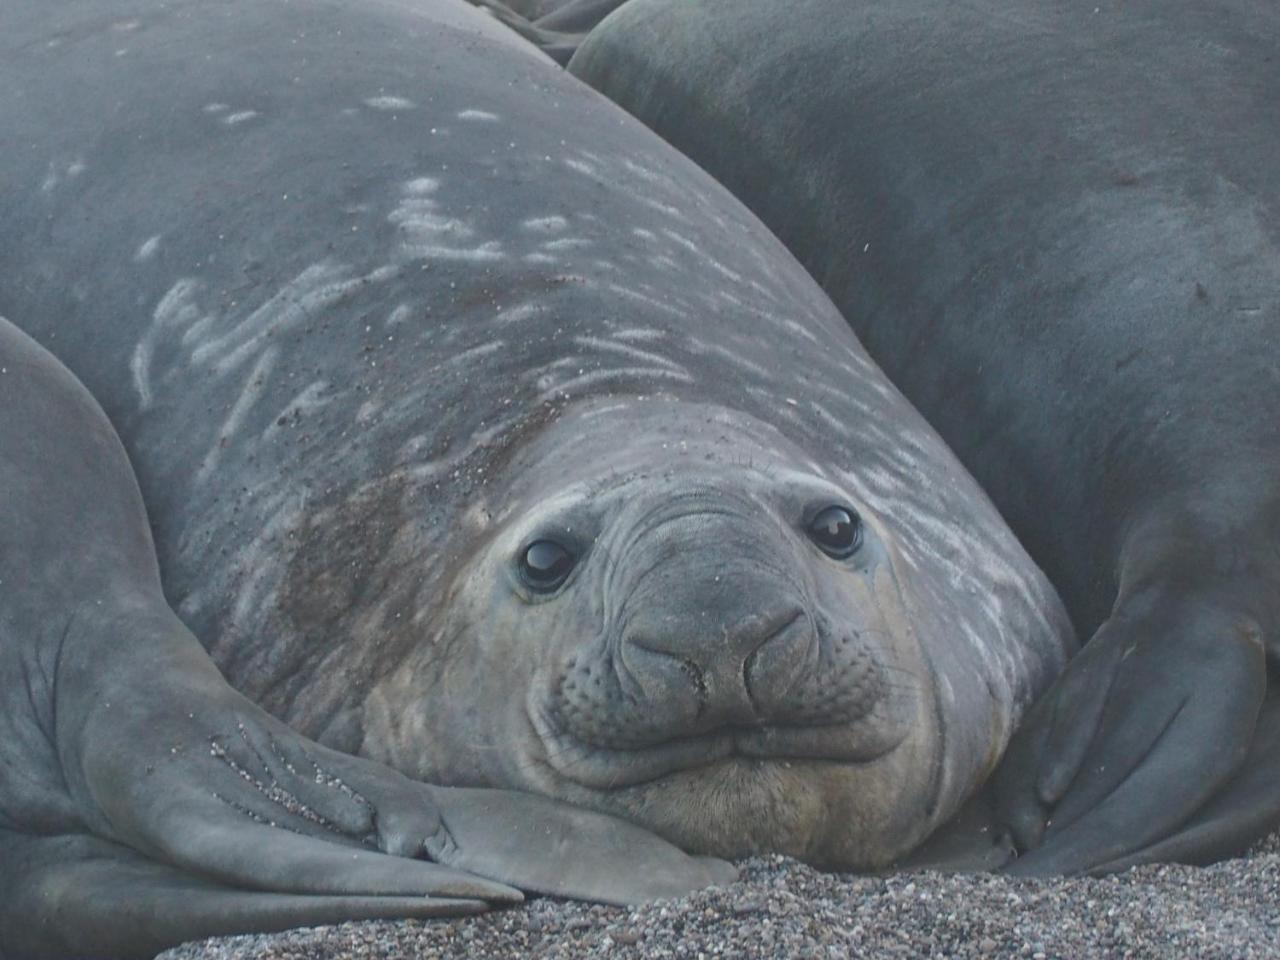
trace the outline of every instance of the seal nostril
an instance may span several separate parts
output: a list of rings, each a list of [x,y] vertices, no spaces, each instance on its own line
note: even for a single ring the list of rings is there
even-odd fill
[[[793,631],[797,624],[805,618],[805,612],[801,609],[796,609],[773,620],[775,628],[767,633],[743,661],[741,681],[747,697],[763,723],[765,711],[758,698],[758,692],[753,683],[753,676],[756,672],[756,667],[762,655],[771,645],[780,640],[785,641]]]
[[[696,660],[681,656],[675,652],[663,649],[650,641],[632,637],[628,642],[631,647],[660,658],[659,663],[665,662],[668,670],[674,665],[690,680],[697,693],[699,715],[704,711],[709,695],[709,687],[703,669]]]
[[[761,652],[773,638],[772,636],[763,642],[744,659],[742,667],[742,685],[748,699],[758,715],[763,716],[763,709],[757,698],[757,692],[754,687],[752,677],[755,672],[755,668],[760,656]]]
[[[699,703],[699,713],[704,708],[708,695],[708,689],[704,674],[694,661],[688,659],[680,658],[681,670],[692,680],[698,693]]]

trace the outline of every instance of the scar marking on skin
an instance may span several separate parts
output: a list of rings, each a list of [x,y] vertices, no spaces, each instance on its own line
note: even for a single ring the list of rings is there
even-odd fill
[[[542,217],[530,218],[521,223],[522,228],[529,231],[550,233],[562,231],[568,227],[568,222],[565,217],[557,215],[550,215]]]
[[[730,364],[740,369],[749,372],[769,383],[775,378],[770,372],[760,365],[746,359],[738,353],[719,344],[714,343],[698,342],[696,346],[697,353],[714,354],[720,356]]]
[[[503,324],[507,324],[523,320],[543,312],[547,309],[539,304],[525,303],[503,310],[501,314],[501,320]]]
[[[456,114],[457,118],[463,120],[470,120],[488,122],[496,122],[501,119],[499,116],[490,112],[476,109],[467,109],[461,111]]]
[[[820,342],[818,338],[806,327],[792,320],[787,319],[783,321],[783,326],[792,334],[808,340],[816,344]]]
[[[214,439],[213,445],[204,459],[194,479],[196,484],[201,486],[208,481],[220,462],[223,449],[223,441],[233,438],[261,396],[267,380],[279,357],[279,349],[273,346],[263,351],[248,376],[243,389]]]
[[[385,280],[396,273],[381,268],[366,276],[353,276],[345,266],[326,261],[308,267],[264,303],[220,337],[202,343],[192,351],[192,360],[197,364],[211,364],[217,373],[225,374],[244,363],[260,349],[268,337],[278,335],[298,326],[369,283]]]
[[[667,331],[656,328],[633,327],[620,330],[613,334],[614,339],[635,340],[649,341],[663,339],[667,336]]]
[[[545,242],[541,245],[544,250],[559,251],[563,250],[584,248],[593,246],[593,242],[589,239],[578,237],[567,237]]]
[[[364,103],[369,107],[376,110],[384,111],[407,110],[416,108],[416,103],[403,97],[383,95],[364,99]]]
[[[206,314],[187,327],[181,338],[181,342],[184,347],[190,349],[192,344],[197,344],[203,341],[213,329],[218,319],[215,314]]]
[[[232,113],[223,118],[222,122],[226,125],[231,126],[237,125],[252,119],[259,115],[257,111],[251,110],[245,110]]]
[[[405,202],[397,212],[397,222],[406,228],[422,233],[442,234],[462,239],[472,236],[475,232],[471,226],[456,218],[444,217],[424,209],[415,211],[412,204]]]
[[[662,202],[650,197],[640,195],[636,195],[636,199],[648,206],[672,218],[686,223],[690,222],[688,217],[678,208],[670,204]]]
[[[575,336],[573,342],[588,349],[620,354],[645,363],[650,363],[683,373],[687,373],[686,369],[679,364],[660,354],[642,349],[638,347],[601,338],[589,336]]]
[[[241,550],[239,557],[242,569],[252,571],[240,585],[232,611],[231,623],[244,624],[252,622],[257,611],[275,603],[282,575],[278,565],[264,561],[264,557],[272,548],[273,543],[282,531],[296,527],[306,510],[307,494],[295,492],[275,497],[265,508],[262,515],[267,518],[258,535]]]
[[[161,237],[155,234],[140,245],[135,254],[134,260],[138,262],[144,262],[151,259],[158,250]]]
[[[538,397],[539,402],[560,398],[569,394],[598,384],[620,379],[663,380],[672,380],[689,384],[694,381],[693,377],[683,372],[664,368],[644,367],[625,367],[592,371],[555,384],[543,390]]]
[[[450,366],[461,365],[465,367],[480,357],[502,350],[507,344],[502,340],[494,340],[461,352],[457,354],[448,361],[440,365],[443,369]]]
[[[597,176],[597,171],[591,164],[574,158],[564,158],[563,163],[571,169],[582,174],[590,176]]]
[[[642,292],[616,284],[609,284],[608,289],[617,295],[638,301],[678,317],[687,317],[687,311],[663,302]]]
[[[399,304],[391,313],[387,318],[385,322],[387,326],[395,326],[409,319],[412,314],[412,310],[410,306],[406,304]]]
[[[403,188],[404,195],[397,206],[388,216],[388,220],[399,228],[401,237],[396,256],[401,260],[444,260],[486,262],[506,259],[501,242],[492,240],[469,246],[461,245],[460,241],[469,241],[475,234],[474,225],[460,218],[446,215],[440,211],[440,204],[433,195],[439,189],[439,182],[432,178],[417,178],[406,183]]]
[[[139,398],[139,410],[146,410],[152,401],[152,392],[150,382],[150,366],[157,342],[166,330],[180,326],[189,326],[200,318],[200,310],[193,297],[200,286],[197,280],[185,277],[173,285],[154,310],[152,325],[140,340],[130,360],[130,368]]]
[[[510,418],[494,423],[490,428],[474,433],[465,446],[451,451],[444,457],[416,464],[407,471],[407,475],[419,481],[445,475],[464,462],[478,450],[490,445],[512,427]]]
[[[473,248],[455,248],[431,244],[405,244],[402,251],[412,259],[432,260],[430,259],[484,262],[500,261],[506,258],[498,241],[490,241]]]

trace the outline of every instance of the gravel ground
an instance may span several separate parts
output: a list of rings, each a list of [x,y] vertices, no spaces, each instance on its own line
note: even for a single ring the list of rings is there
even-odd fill
[[[1247,857],[1204,868],[1167,865],[1141,868],[1107,878],[1042,881],[1011,880],[989,874],[949,875],[926,873],[873,878],[822,874],[782,857],[746,861],[741,882],[681,899],[625,910],[545,899],[479,917],[453,921],[350,924],[267,935],[211,940],[165,952],[161,960],[401,960],[405,958],[602,958],[823,957],[1018,958],[1078,960],[1085,958],[1272,958],[1280,956],[1280,835],[1274,836]]]

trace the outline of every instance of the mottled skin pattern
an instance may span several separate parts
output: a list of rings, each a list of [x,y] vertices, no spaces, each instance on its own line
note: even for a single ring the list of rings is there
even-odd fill
[[[1020,872],[1071,872],[1170,858],[1204,861],[1242,850],[1280,820],[1280,746],[1275,665],[1280,655],[1280,417],[1280,112],[1280,7],[1246,1],[1074,4],[1051,0],[904,0],[888,4],[859,0],[633,0],[591,34],[569,68],[632,111],[748,203],[821,282],[870,351],[970,468],[1059,589],[1080,633],[1094,637],[1021,731],[993,783],[998,818],[1024,854],[1011,868]]]
[[[517,896],[505,885],[625,902],[725,879],[725,866],[679,852],[783,851],[842,866],[879,866],[916,844],[963,801],[996,761],[1024,710],[1063,665],[1073,640],[1057,597],[945,446],[868,359],[830,302],[760,223],[713,181],[633,120],[472,10],[441,0],[383,2],[59,3],[4,0],[0,49],[0,211],[0,313],[18,327],[0,326],[0,367],[11,367],[0,479],[0,583],[22,587],[0,595],[0,764],[20,774],[0,781],[0,949],[19,955],[141,954],[182,938],[343,918],[467,911]],[[533,590],[520,567],[529,545],[551,538],[573,552],[573,571],[552,590]],[[818,549],[811,527],[831,504],[858,517],[861,541],[839,558]]]

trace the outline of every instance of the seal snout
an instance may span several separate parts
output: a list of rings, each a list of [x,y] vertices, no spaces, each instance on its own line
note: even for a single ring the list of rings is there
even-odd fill
[[[802,584],[786,567],[786,545],[770,526],[751,516],[747,506],[722,498],[709,502],[694,497],[677,500],[650,517],[631,547],[636,563],[617,583],[624,594],[610,644],[622,689],[650,707],[670,738],[697,736],[732,727],[753,727],[786,722],[788,693],[817,662],[818,639]]]
[[[886,682],[892,653],[883,647],[869,592],[833,593],[830,583],[861,577],[780,527],[767,514],[720,501],[709,508],[689,498],[647,512],[631,536],[615,540],[610,555],[621,559],[605,583],[607,616],[602,631],[585,646],[575,646],[540,698],[533,713],[553,767],[580,784],[612,789],[726,761],[752,763],[806,759],[858,764],[876,759],[901,742],[909,728],[902,685]]]
[[[723,619],[666,612],[632,617],[622,637],[620,654],[630,678],[644,690],[695,699],[694,717],[701,726],[760,725],[770,722],[772,710],[795,683],[806,662],[811,659],[815,636],[803,607],[785,597],[777,597],[767,609],[757,612],[728,611]]]

